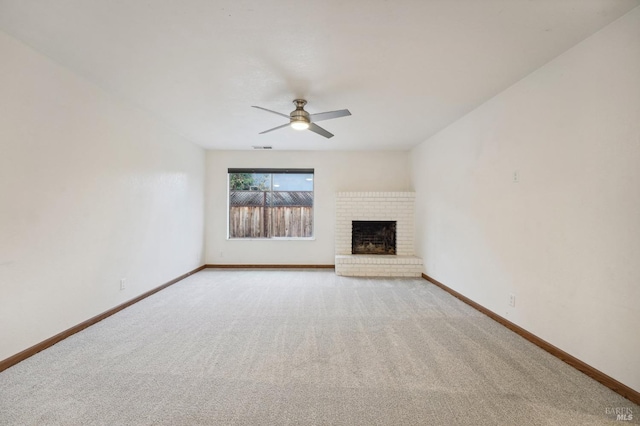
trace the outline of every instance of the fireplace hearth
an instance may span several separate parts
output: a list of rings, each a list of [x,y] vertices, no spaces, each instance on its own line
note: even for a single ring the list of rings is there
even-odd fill
[[[352,221],[352,254],[396,255],[396,221]]]

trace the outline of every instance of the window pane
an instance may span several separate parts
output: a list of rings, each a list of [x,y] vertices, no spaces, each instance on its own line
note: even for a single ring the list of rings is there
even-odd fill
[[[229,173],[229,184],[231,190],[253,190],[262,191],[269,190],[271,184],[270,179],[271,179],[270,174],[254,173]]]
[[[237,172],[229,172],[229,238],[275,238],[279,237],[298,238],[307,238],[313,236],[313,196],[314,174],[307,171],[314,171],[307,168],[303,173],[290,172],[276,173],[274,168],[267,173],[256,170],[248,170],[236,169]]]
[[[313,191],[313,174],[299,174],[285,173],[277,174],[273,173],[273,191]]]

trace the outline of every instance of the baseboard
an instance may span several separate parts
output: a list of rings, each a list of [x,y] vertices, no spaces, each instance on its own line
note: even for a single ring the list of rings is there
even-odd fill
[[[313,268],[322,269],[334,269],[336,265],[330,264],[207,264],[203,267],[208,268],[233,269],[241,269],[245,268],[254,269],[315,269]]]
[[[431,277],[423,273],[422,277],[450,294],[501,324],[549,353],[595,380],[606,386],[615,392],[635,403],[640,405],[640,392],[633,389],[567,353],[499,315],[450,288]]]
[[[0,372],[32,356],[41,351],[50,347],[72,335],[142,300],[168,287],[205,268],[205,266],[201,266],[197,268],[134,298],[87,320],[68,329],[35,345],[4,360],[0,361]]]

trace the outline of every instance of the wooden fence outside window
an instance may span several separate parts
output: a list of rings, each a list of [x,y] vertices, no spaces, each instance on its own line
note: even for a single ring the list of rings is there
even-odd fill
[[[230,191],[229,238],[275,238],[279,237],[296,238],[313,237],[313,191]]]

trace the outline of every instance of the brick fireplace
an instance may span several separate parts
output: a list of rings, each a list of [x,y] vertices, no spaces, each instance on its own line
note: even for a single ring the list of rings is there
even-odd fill
[[[335,260],[336,275],[352,276],[420,277],[422,272],[422,260],[414,255],[414,214],[415,192],[341,192],[336,194],[336,215]],[[371,227],[379,226],[383,223],[382,227],[372,233],[376,234],[364,242],[359,242],[354,248],[354,228],[356,233],[360,232],[358,226]],[[393,239],[393,251],[389,248]]]

